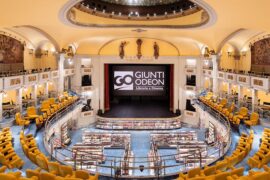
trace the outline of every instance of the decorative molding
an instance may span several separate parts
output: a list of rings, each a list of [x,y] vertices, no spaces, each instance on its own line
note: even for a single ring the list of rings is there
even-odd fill
[[[90,28],[88,27],[103,28],[151,28],[155,28],[176,29],[197,29],[206,28],[211,26],[215,24],[217,20],[217,15],[215,11],[211,6],[204,1],[206,0],[190,0],[202,8],[207,12],[209,17],[207,21],[202,23],[191,25],[148,25],[126,24],[114,25],[94,24],[85,24],[72,22],[69,16],[69,13],[72,7],[81,2],[83,0],[69,0],[61,9],[58,16],[61,21],[65,24],[73,27]]]

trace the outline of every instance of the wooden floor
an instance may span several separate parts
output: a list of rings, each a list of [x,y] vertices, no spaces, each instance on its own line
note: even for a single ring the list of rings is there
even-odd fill
[[[140,100],[136,101],[132,100],[132,101],[128,100],[124,101],[122,100],[121,102],[117,102],[111,103],[110,108],[110,110],[104,113],[102,117],[110,117],[117,118],[115,117],[124,118],[154,118],[175,117],[175,114],[170,111],[169,108],[169,102],[165,100]]]

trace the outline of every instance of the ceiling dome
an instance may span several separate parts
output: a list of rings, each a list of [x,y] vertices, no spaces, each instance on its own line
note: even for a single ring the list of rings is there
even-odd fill
[[[157,20],[174,18],[183,16],[187,16],[196,13],[202,9],[194,3],[188,0],[83,0],[75,6],[78,9],[89,14],[104,17],[116,19],[135,20]]]

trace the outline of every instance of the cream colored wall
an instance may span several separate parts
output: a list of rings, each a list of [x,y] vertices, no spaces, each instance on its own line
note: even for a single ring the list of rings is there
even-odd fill
[[[49,67],[54,70],[55,69],[57,69],[58,65],[56,56],[50,52],[49,52],[48,56],[43,56],[40,58],[36,58],[35,55],[30,55],[27,49],[26,48],[24,55],[24,67],[26,70],[33,69],[40,69],[49,68]]]
[[[45,89],[44,85],[40,85],[42,84],[38,85],[37,90],[37,95],[40,95],[40,91],[43,95],[45,91]]]
[[[209,78],[205,78],[204,81],[204,88],[207,89],[211,87],[211,83]]]
[[[95,55],[99,54],[104,55],[119,55],[119,46],[122,41],[127,41],[129,42],[125,48],[126,56],[135,56],[137,53],[137,49],[136,40],[139,38],[143,40],[142,49],[143,56],[153,56],[153,43],[156,42],[158,43],[160,52],[160,56],[179,56],[179,54],[182,56],[197,56],[201,55],[201,52],[197,42],[191,39],[187,38],[182,38],[172,39],[168,42],[162,39],[158,39],[141,37],[129,37],[125,38],[117,39],[109,41],[109,40],[105,43],[101,45],[99,41],[89,40],[83,41],[79,43],[77,49],[76,54],[85,55]],[[175,43],[175,41],[181,41],[181,43]]]
[[[16,94],[17,96],[16,90],[10,90],[6,91],[3,95],[3,103],[8,102],[12,101],[11,100],[15,103],[16,103],[16,98],[17,100]]]
[[[228,52],[232,52],[233,55],[234,53],[234,49],[231,45],[227,44],[222,48],[220,62],[220,68],[227,69],[239,70],[250,71],[251,67],[251,52],[249,51],[247,51],[247,53],[245,57],[243,56],[241,56],[240,60],[234,60],[234,59],[231,55],[231,57],[228,56]]]
[[[144,38],[140,38],[143,41],[141,50],[143,56],[153,56],[154,52],[153,46],[156,41],[159,47],[159,52],[160,56],[178,56],[179,54],[178,49],[171,44],[167,42],[155,39]],[[136,42],[138,38],[128,38],[124,39],[121,39],[110,42],[102,47],[99,53],[99,55],[118,55],[119,53],[119,47],[122,41],[126,41],[128,43],[125,47],[125,55],[128,56],[136,56],[137,54],[137,44]]]
[[[220,86],[220,90],[223,92],[228,92],[228,83],[224,82],[222,82]]]
[[[242,93],[242,97],[246,95],[248,96],[246,97],[252,97],[252,93],[250,89],[245,87],[243,87]]]
[[[54,83],[50,82],[48,84],[48,91],[50,92],[51,91],[55,91],[57,87],[56,87]]]
[[[236,65],[235,64],[235,60],[234,62],[233,57],[228,57],[228,53],[226,52],[232,52],[234,51],[233,47],[227,44],[222,48],[221,53],[220,64],[220,68],[227,69],[235,69]]]
[[[262,105],[263,103],[264,102],[270,102],[270,94],[269,93],[267,94],[266,92],[262,91],[258,91],[258,99],[262,100],[260,101]]]
[[[26,87],[28,88],[23,88],[22,95],[24,98],[27,94],[28,98],[30,98],[30,92],[33,96],[33,91],[32,93],[33,89],[32,87]]]
[[[238,89],[237,85],[232,85],[231,89],[234,90],[232,91],[238,93]]]

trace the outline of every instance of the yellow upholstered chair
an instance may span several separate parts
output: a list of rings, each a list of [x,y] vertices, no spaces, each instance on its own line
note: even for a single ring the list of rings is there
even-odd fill
[[[51,114],[55,112],[54,109],[51,108],[49,100],[46,100],[41,103],[41,107],[40,108],[41,112],[47,113],[48,116],[52,115]]]
[[[45,172],[41,172],[43,173],[40,173],[39,180],[55,180],[56,179],[56,175],[49,173]]]
[[[49,172],[54,174],[58,176],[60,176],[60,164],[56,162],[48,162],[48,170]]]
[[[6,166],[11,169],[14,168],[16,168],[21,169],[24,163],[17,155],[5,156],[1,153],[0,154],[0,162],[1,164]]]
[[[6,166],[2,166],[1,168],[0,166],[0,173],[4,173],[6,171],[7,167]]]
[[[65,177],[71,177],[75,174],[73,174],[73,170],[71,166],[61,165],[59,170],[60,172],[60,176]]]
[[[48,162],[47,158],[46,158],[43,156],[42,155],[38,155],[37,157],[36,155],[36,162],[39,167],[47,171],[48,171]]]
[[[219,111],[222,111],[222,108],[226,106],[227,102],[227,99],[222,99],[219,104],[215,104],[214,106],[214,110],[215,109]]]
[[[248,115],[248,109],[245,107],[241,107],[238,113],[237,111],[233,118],[233,120],[236,119],[240,119],[241,120],[247,117]]]
[[[26,176],[27,178],[38,177],[36,178],[40,179],[40,173],[41,169],[38,168],[34,170],[30,169],[27,169],[26,172]]]
[[[209,176],[215,174],[216,170],[216,166],[208,166],[204,167],[205,168],[201,171],[201,175],[204,176]]]
[[[0,179],[3,180],[17,180],[17,177],[11,174],[1,173],[0,174]]]
[[[39,116],[36,111],[36,108],[33,106],[27,108],[25,119],[26,118],[27,119],[34,120],[39,117]]]
[[[258,124],[259,120],[259,114],[255,112],[253,112],[250,117],[250,119],[244,121],[245,124],[249,126],[253,126]]]
[[[76,171],[75,172],[75,177],[81,179],[85,179],[83,180],[88,179],[89,179],[90,175],[88,174],[90,173],[84,170],[78,170]]]
[[[235,103],[232,103],[228,108],[224,108],[222,111],[222,114],[227,117],[231,114],[229,113],[232,113],[234,111],[235,107]]]
[[[17,125],[22,126],[27,126],[31,123],[29,122],[31,121],[23,119],[20,113],[16,113],[15,116],[15,121]]]

